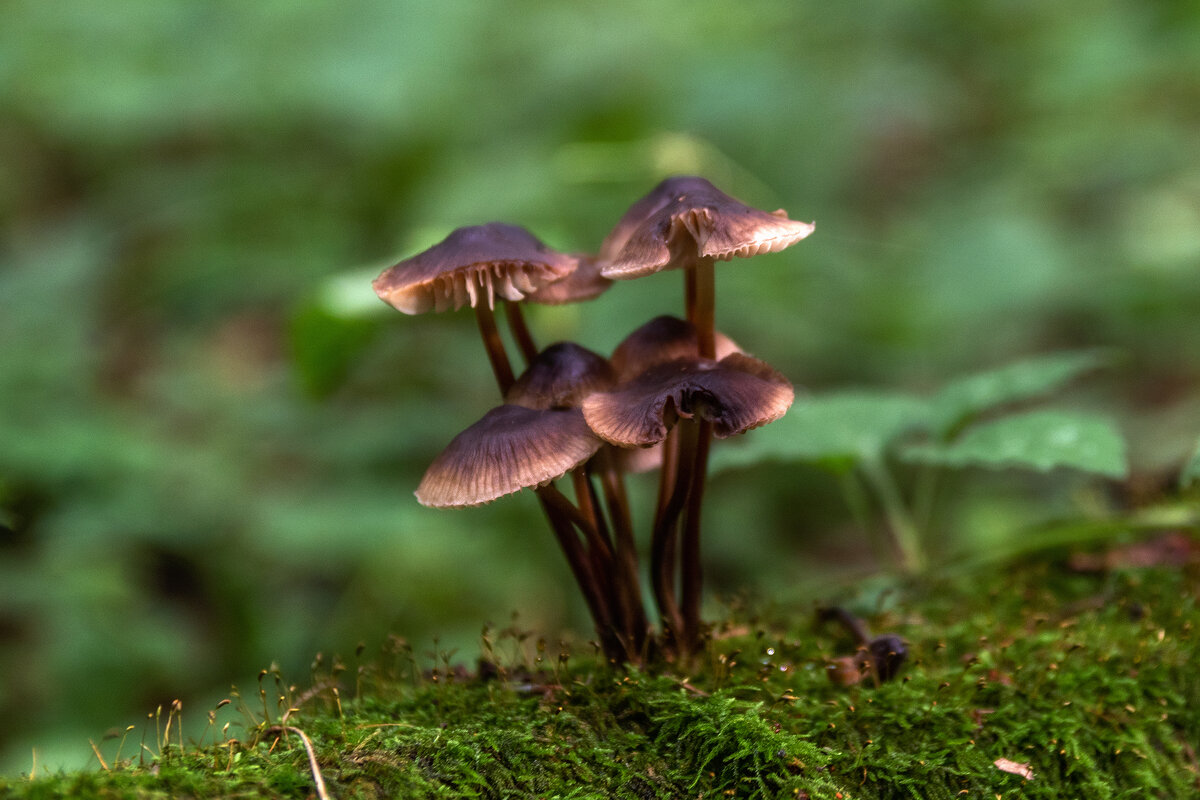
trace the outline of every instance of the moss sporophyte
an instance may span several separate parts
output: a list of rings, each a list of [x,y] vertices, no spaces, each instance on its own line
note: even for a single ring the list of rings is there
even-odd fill
[[[617,663],[642,663],[654,655],[687,659],[697,651],[701,636],[701,517],[711,440],[739,434],[781,418],[794,400],[792,385],[777,370],[747,354],[715,330],[715,262],[781,250],[812,234],[814,225],[743,205],[698,176],[667,178],[627,211],[594,255],[569,255],[552,250],[523,228],[500,223],[461,228],[430,249],[386,269],[373,283],[379,297],[407,315],[472,306],[503,403],[458,435],[432,465],[415,492],[419,503],[439,507],[472,506],[527,488],[533,489],[584,597],[606,658]],[[668,269],[683,271],[685,319],[661,316],[636,329],[607,359],[574,343],[560,342],[540,350],[525,322],[521,302],[564,303],[595,298],[615,280],[635,278]],[[624,479],[635,448],[653,453],[635,462],[659,471],[659,489],[650,524],[650,582],[661,625],[652,631],[641,591],[638,546]],[[498,299],[527,368],[517,376],[498,330],[494,312]],[[555,486],[564,477],[571,485],[573,499]]]

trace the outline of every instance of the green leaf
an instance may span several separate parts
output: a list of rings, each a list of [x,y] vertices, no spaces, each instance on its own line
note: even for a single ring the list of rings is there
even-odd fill
[[[898,437],[914,429],[926,427],[928,423],[928,406],[922,399],[908,394],[888,392],[846,391],[815,397],[800,397],[783,418],[760,431],[751,432],[741,446],[724,446],[714,450],[712,471],[748,466],[770,460],[852,464],[864,459],[879,458]]]
[[[1056,390],[1072,380],[1111,361],[1110,351],[1093,350],[1053,354],[1022,360],[1005,366],[977,373],[951,381],[931,398],[933,426],[939,436],[947,436],[956,428],[980,413],[998,406],[1042,396]]]
[[[969,465],[1028,468],[1043,471],[1065,467],[1122,479],[1127,473],[1124,440],[1110,421],[1099,417],[1055,411],[1041,410],[1006,417],[971,427],[953,442],[920,444],[904,448],[901,455],[907,460],[956,467]]]

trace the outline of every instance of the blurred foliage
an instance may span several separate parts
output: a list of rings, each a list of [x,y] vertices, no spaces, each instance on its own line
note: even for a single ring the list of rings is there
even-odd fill
[[[871,530],[872,498],[886,518],[893,545],[904,566],[917,571],[929,562],[922,540],[928,538],[913,517],[931,518],[935,471],[926,470],[911,502],[906,502],[889,469],[888,461],[894,459],[937,467],[960,468],[970,466],[1050,471],[1061,467],[1123,480],[1128,475],[1124,440],[1112,421],[1104,417],[1049,409],[1003,413],[1063,385],[1103,363],[1101,354],[1084,352],[1032,358],[953,380],[927,399],[901,392],[838,392],[799,399],[784,420],[773,425],[769,435],[751,437],[747,446],[718,449],[712,471],[773,462],[811,462],[838,476],[848,503],[864,529]]]
[[[1184,2],[917,2],[895,5],[764,0],[751,11],[709,1],[595,5],[387,2],[223,4],[12,0],[0,28],[0,559],[0,769],[27,769],[31,744],[44,762],[84,760],[83,737],[177,696],[192,697],[278,659],[291,664],[395,630],[415,641],[470,648],[481,623],[520,611],[528,625],[550,632],[584,623],[566,571],[528,496],[459,514],[421,510],[409,494],[433,454],[495,399],[469,314],[403,320],[370,296],[369,276],[461,225],[498,219],[525,225],[559,249],[592,250],[627,206],[667,173],[699,173],[745,201],[818,221],[813,238],[784,253],[727,265],[719,273],[718,323],[732,338],[814,392],[852,387],[921,394],[947,377],[1033,353],[1106,346],[1125,354],[1120,366],[1066,394],[1062,404],[1118,418],[1128,440],[1134,477],[1105,497],[1061,470],[1035,479],[967,473],[939,529],[981,549],[1009,541],[1023,525],[1115,497],[1153,497],[1193,452],[1200,425],[1200,149],[1200,11]],[[863,531],[848,519],[833,479],[804,466],[766,465],[714,481],[707,543],[713,591],[767,591],[864,563]],[[679,310],[678,275],[625,283],[589,306],[534,309],[530,324],[544,341],[570,337],[603,352],[649,316]]]

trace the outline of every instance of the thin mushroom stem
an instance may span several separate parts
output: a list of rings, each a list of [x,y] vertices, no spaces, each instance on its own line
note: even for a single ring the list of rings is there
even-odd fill
[[[641,652],[647,636],[647,622],[640,587],[637,553],[628,498],[625,490],[624,477],[613,447],[605,444],[597,455],[596,461],[614,535],[615,570],[627,613],[626,628],[635,651]]]
[[[527,365],[532,362],[539,352],[535,342],[526,324],[523,311],[520,303],[505,300],[505,312],[510,331],[518,346]]]
[[[580,515],[583,519],[576,525],[582,529],[589,544],[589,551],[594,573],[600,581],[600,588],[605,594],[613,623],[618,629],[629,655],[640,652],[641,639],[637,637],[633,621],[635,614],[624,586],[623,572],[616,553],[607,520],[601,508],[588,466],[583,465],[572,472]]]
[[[652,538],[651,568],[656,601],[664,620],[664,626],[669,627],[678,644],[686,651],[690,649],[690,643],[680,639],[684,632],[684,621],[678,603],[675,582],[675,565],[678,536],[678,523],[691,487],[699,425],[682,419],[671,432],[678,441],[676,477],[665,503],[656,516]]]
[[[575,506],[551,484],[535,490],[543,509],[584,597],[606,655],[617,660],[623,659],[628,649],[617,637],[614,630],[610,603],[602,589],[602,581],[606,584],[611,582],[606,575],[597,573],[599,564],[589,563],[588,555],[575,532],[576,527],[583,533],[596,553],[607,551],[607,559],[611,561],[611,549],[597,546],[599,537],[595,525]],[[476,317],[482,337],[501,395],[505,395],[515,381],[512,369],[495,321],[493,310],[487,303],[479,302],[475,305]]]
[[[548,485],[535,490],[549,520],[574,576],[581,589],[606,656],[619,660],[625,657],[627,649],[615,633],[609,604],[605,599],[582,544],[573,527],[566,506],[571,506],[570,502],[552,486]]]
[[[571,472],[571,477],[576,497],[576,504],[581,514],[595,528],[601,541],[605,542],[604,550],[611,552],[611,541],[606,521],[599,510],[594,488],[591,484],[585,465],[581,465]]]
[[[591,495],[590,484],[582,468],[573,471],[573,477],[576,481],[576,491],[586,498],[587,505],[583,508],[577,506],[550,483],[538,491],[548,515],[559,515],[581,532],[587,545],[579,552],[591,577],[596,601],[603,612],[604,625],[608,627],[604,634],[621,643],[621,651],[609,654],[619,659],[629,658],[634,649],[628,642],[628,634],[623,627],[617,628],[618,621],[623,622],[625,617],[614,579],[614,558],[612,548],[602,521],[597,519],[595,500]],[[597,618],[597,629],[602,621]]]
[[[583,480],[585,491],[590,493],[589,506],[599,534],[599,539],[608,549],[603,552],[594,553],[597,572],[604,576],[603,588],[606,590],[614,622],[627,644],[631,654],[640,651],[640,642],[635,635],[635,611],[625,586],[625,575],[620,555],[614,546],[606,517],[601,509],[589,469]],[[582,468],[576,472],[584,473]]]
[[[502,395],[506,394],[515,381],[514,375],[495,321],[494,313],[489,303],[483,302],[483,298],[474,306],[476,318],[483,342],[496,379]]]
[[[612,555],[611,547],[601,536],[594,519],[574,504],[550,483],[538,490],[540,494],[545,495],[556,513],[563,515],[567,521],[580,530],[588,544],[589,551],[596,556],[593,560],[601,567],[611,563]],[[598,574],[597,578],[604,577]]]
[[[696,423],[690,480],[687,490],[687,506],[684,520],[680,559],[682,632],[685,649],[695,648],[699,636],[702,571],[700,541],[702,506],[713,427],[707,420]],[[699,356],[703,359],[715,359],[715,263],[712,257],[693,256],[690,263],[683,264],[686,277],[685,291],[688,320],[696,327]]]
[[[680,558],[681,586],[681,609],[683,621],[683,637],[688,647],[694,647],[699,640],[702,571],[700,537],[700,521],[706,478],[708,455],[712,437],[712,423],[705,419],[692,425],[698,429],[696,436],[696,449],[684,520]]]
[[[664,523],[679,477],[679,435],[677,429],[672,427],[662,445],[662,462],[660,468],[658,491],[653,521],[650,560],[651,587],[658,610],[665,640],[675,621],[679,620],[678,608],[674,596],[674,583],[671,572],[673,559],[673,543],[670,530]]]
[[[695,326],[698,339],[700,358],[711,359],[715,357],[715,278],[714,259],[710,257],[695,257],[691,264],[684,264],[687,319]]]
[[[587,475],[585,467],[581,466],[572,471],[571,476],[577,500],[573,507],[578,513],[572,516],[572,521],[583,531],[589,546],[589,551],[596,566],[598,575],[603,576],[606,584],[611,584],[610,577],[614,558],[611,541],[606,521],[599,510],[591,483]]]

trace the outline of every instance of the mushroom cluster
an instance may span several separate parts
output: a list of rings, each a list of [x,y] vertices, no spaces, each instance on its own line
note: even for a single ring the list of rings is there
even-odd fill
[[[502,402],[454,438],[429,468],[415,492],[419,503],[434,507],[475,506],[527,488],[534,490],[584,597],[605,654],[611,661],[640,663],[656,655],[687,658],[701,641],[701,512],[710,440],[738,435],[782,417],[795,396],[788,380],[767,364],[747,354],[714,328],[714,262],[781,250],[811,234],[814,225],[743,205],[698,176],[667,178],[628,210],[593,256],[557,252],[520,227],[499,223],[460,228],[432,248],[384,270],[372,284],[379,297],[405,314],[473,307]],[[682,269],[685,280],[685,318],[659,316],[636,329],[606,358],[569,341],[538,348],[525,322],[522,303],[571,303],[597,297],[615,280],[634,278],[667,269]],[[639,553],[624,476],[633,470],[658,470],[659,486],[650,533],[650,580],[659,621],[657,631],[651,628],[640,587]],[[517,375],[498,330],[495,314],[498,299],[526,368]],[[555,485],[561,479],[571,483],[570,498]]]

